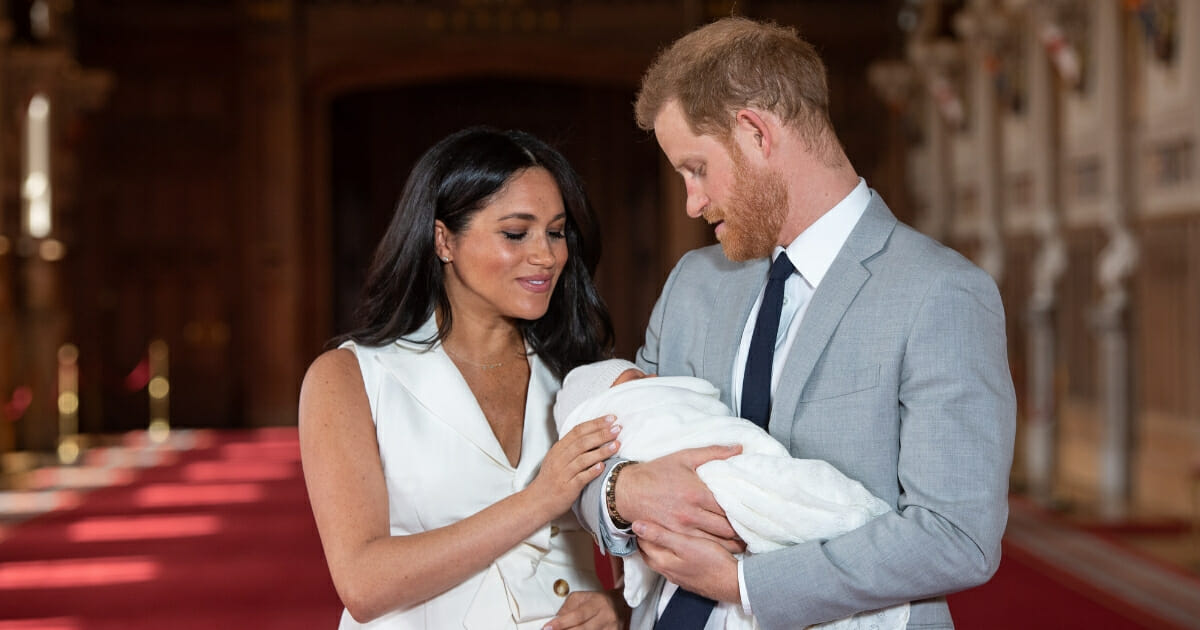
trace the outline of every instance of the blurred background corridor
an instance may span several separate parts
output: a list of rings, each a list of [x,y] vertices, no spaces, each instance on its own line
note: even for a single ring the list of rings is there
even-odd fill
[[[1020,407],[1005,561],[992,583],[950,599],[963,628],[1200,628],[1200,73],[1200,1],[1175,0],[8,0],[0,21],[0,628],[333,627],[339,611],[308,510],[295,442],[297,397],[304,370],[331,337],[347,329],[367,265],[413,161],[437,139],[470,123],[528,129],[561,149],[587,182],[606,239],[597,281],[614,317],[619,355],[632,357],[665,276],[684,251],[711,243],[707,226],[684,216],[682,186],[650,135],[635,129],[631,104],[642,72],[659,48],[702,23],[733,13],[793,25],[818,48],[828,66],[832,120],[855,167],[901,219],[965,254],[995,277],[1006,304],[1010,361]],[[1059,616],[1030,612],[1061,605]]]

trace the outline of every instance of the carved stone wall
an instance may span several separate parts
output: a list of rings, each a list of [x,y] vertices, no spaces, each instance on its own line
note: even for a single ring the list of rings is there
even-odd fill
[[[1195,330],[1200,300],[1195,237],[1200,223],[1200,172],[1194,152],[1200,126],[1200,3],[1167,0],[1127,3],[1070,0],[1020,1],[972,0],[965,2],[913,2],[906,6],[919,16],[908,32],[908,62],[942,116],[921,118],[912,160],[928,160],[934,145],[927,140],[947,133],[951,178],[925,164],[912,166],[923,209],[937,210],[936,198],[950,199],[949,219],[917,225],[949,225],[948,242],[986,267],[991,260],[988,209],[999,211],[1004,257],[1001,287],[1010,321],[1010,358],[1022,400],[1017,459],[1028,466],[1014,470],[1014,479],[1029,485],[1038,499],[1051,504],[1056,482],[1107,518],[1126,518],[1131,507],[1176,515],[1185,511],[1191,456],[1162,445],[1183,442],[1200,448],[1200,340]],[[986,133],[996,125],[1002,130],[997,151]],[[1087,454],[1067,465],[1056,453]],[[957,107],[963,112],[962,123],[947,115]],[[987,181],[999,171],[999,187]]]

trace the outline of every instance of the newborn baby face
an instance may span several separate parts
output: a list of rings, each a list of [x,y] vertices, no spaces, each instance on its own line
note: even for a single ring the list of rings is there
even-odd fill
[[[647,374],[635,368],[631,368],[621,372],[613,382],[611,386],[615,387],[616,386],[628,382],[645,378],[650,378],[656,375]]]

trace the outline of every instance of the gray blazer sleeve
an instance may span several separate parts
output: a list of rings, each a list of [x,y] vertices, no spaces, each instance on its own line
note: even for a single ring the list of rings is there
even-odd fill
[[[896,459],[897,509],[839,537],[825,541],[802,544],[745,559],[744,574],[752,608],[763,629],[801,627],[903,602],[940,596],[986,582],[999,566],[1000,542],[1007,519],[1007,496],[1015,420],[1015,398],[1007,358],[1004,316],[996,285],[981,270],[957,268],[930,282],[903,336],[895,386],[898,391],[899,446]],[[832,420],[851,425],[856,414],[878,412],[865,406],[855,409],[852,394],[842,404],[833,399],[820,401],[822,411],[837,412]],[[865,449],[859,456],[872,458],[873,452]]]

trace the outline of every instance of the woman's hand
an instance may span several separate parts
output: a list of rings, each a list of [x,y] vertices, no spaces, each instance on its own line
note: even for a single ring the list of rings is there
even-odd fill
[[[581,423],[558,440],[549,450],[543,461],[539,472],[528,488],[539,498],[548,502],[553,518],[568,510],[577,498],[586,484],[596,478],[604,469],[604,461],[616,453],[619,445],[615,438],[620,426],[615,424],[615,418],[611,415]]]
[[[615,630],[628,627],[630,611],[618,589],[604,592],[588,591],[579,591],[570,593],[554,619],[544,626],[542,630],[565,630],[569,629],[592,630]]]

